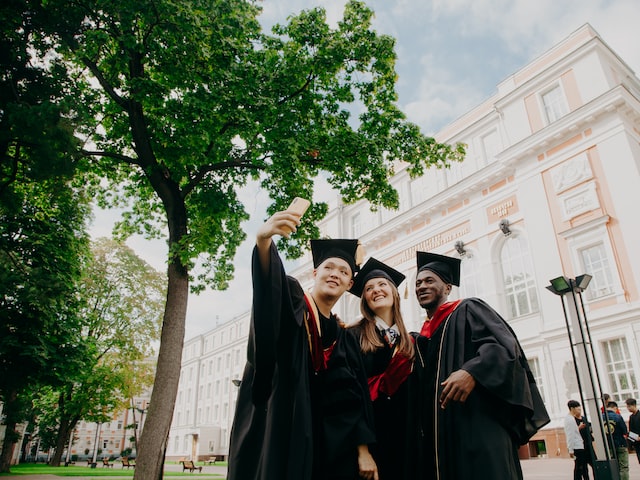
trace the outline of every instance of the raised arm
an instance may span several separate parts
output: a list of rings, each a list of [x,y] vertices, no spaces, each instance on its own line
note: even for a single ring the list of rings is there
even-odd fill
[[[264,276],[268,275],[270,266],[270,247],[272,243],[272,237],[275,235],[280,235],[288,238],[291,233],[295,232],[300,223],[301,216],[297,213],[286,210],[277,212],[270,217],[261,227],[257,232],[256,241],[256,246],[260,262],[262,274]]]

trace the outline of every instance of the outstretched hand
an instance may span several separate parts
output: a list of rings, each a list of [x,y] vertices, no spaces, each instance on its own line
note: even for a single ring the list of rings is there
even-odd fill
[[[300,224],[300,220],[301,216],[297,213],[285,210],[274,213],[260,228],[257,233],[257,242],[270,240],[273,235],[280,235],[288,238],[291,233],[295,232]]]
[[[445,409],[449,402],[454,401],[461,402],[465,402],[471,392],[475,386],[476,382],[472,375],[464,370],[460,369],[450,374],[448,378],[442,383],[443,389],[442,393],[440,397],[441,408]]]
[[[288,238],[291,233],[295,232],[300,224],[301,214],[285,210],[274,213],[259,229],[256,236],[256,245],[259,256],[261,269],[265,276],[269,270],[269,250],[271,246],[273,235],[280,235]]]

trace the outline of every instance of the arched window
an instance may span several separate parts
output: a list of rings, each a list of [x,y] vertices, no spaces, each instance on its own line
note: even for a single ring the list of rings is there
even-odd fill
[[[527,241],[523,235],[512,235],[507,238],[502,247],[500,256],[503,276],[503,281],[507,304],[511,314],[511,319],[537,312],[539,308],[533,271],[533,266]]]

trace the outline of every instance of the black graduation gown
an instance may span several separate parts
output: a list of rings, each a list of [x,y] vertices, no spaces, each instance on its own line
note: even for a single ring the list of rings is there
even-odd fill
[[[375,440],[371,408],[367,397],[366,378],[358,347],[334,319],[321,318],[324,345],[334,344],[326,369],[316,373],[312,367],[310,351],[304,319],[308,312],[300,284],[293,278],[287,277],[276,249],[272,245],[269,274],[262,277],[256,249],[253,255],[253,303],[246,364],[239,392],[230,441],[228,480],[260,480],[357,479],[357,445],[371,443]]]
[[[423,421],[425,432],[432,432],[425,437],[425,460],[432,471],[423,478],[443,480],[465,480],[480,477],[495,480],[523,479],[517,451],[520,445],[525,444],[539,429],[550,421],[521,347],[513,331],[497,312],[480,299],[471,298],[462,301],[446,321],[442,323],[431,338],[420,337],[417,341],[425,360],[426,367],[422,374],[425,408]],[[438,399],[442,391],[441,383],[453,372],[461,368],[469,372],[476,379],[476,386],[465,403],[450,402],[446,409],[440,409]]]
[[[416,376],[412,372],[392,396],[381,393],[373,403],[373,409],[377,442],[370,449],[377,465],[380,480],[414,480],[419,478],[421,432],[419,418],[420,408],[418,396],[419,386]],[[382,374],[388,366],[393,354],[393,350],[384,339],[382,334],[378,331],[380,339],[384,346],[373,352],[361,353],[363,357],[365,370],[368,378]],[[359,345],[362,334],[362,328],[359,324],[347,330],[355,335]]]

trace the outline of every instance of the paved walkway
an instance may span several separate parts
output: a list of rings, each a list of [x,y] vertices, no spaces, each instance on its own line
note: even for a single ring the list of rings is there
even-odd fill
[[[539,459],[522,460],[522,465],[524,480],[571,480],[573,477],[573,469],[574,463],[572,459],[564,458],[537,458]],[[640,480],[640,465],[635,454],[629,455],[630,473],[630,480]],[[590,469],[590,478],[593,479],[592,471]]]

